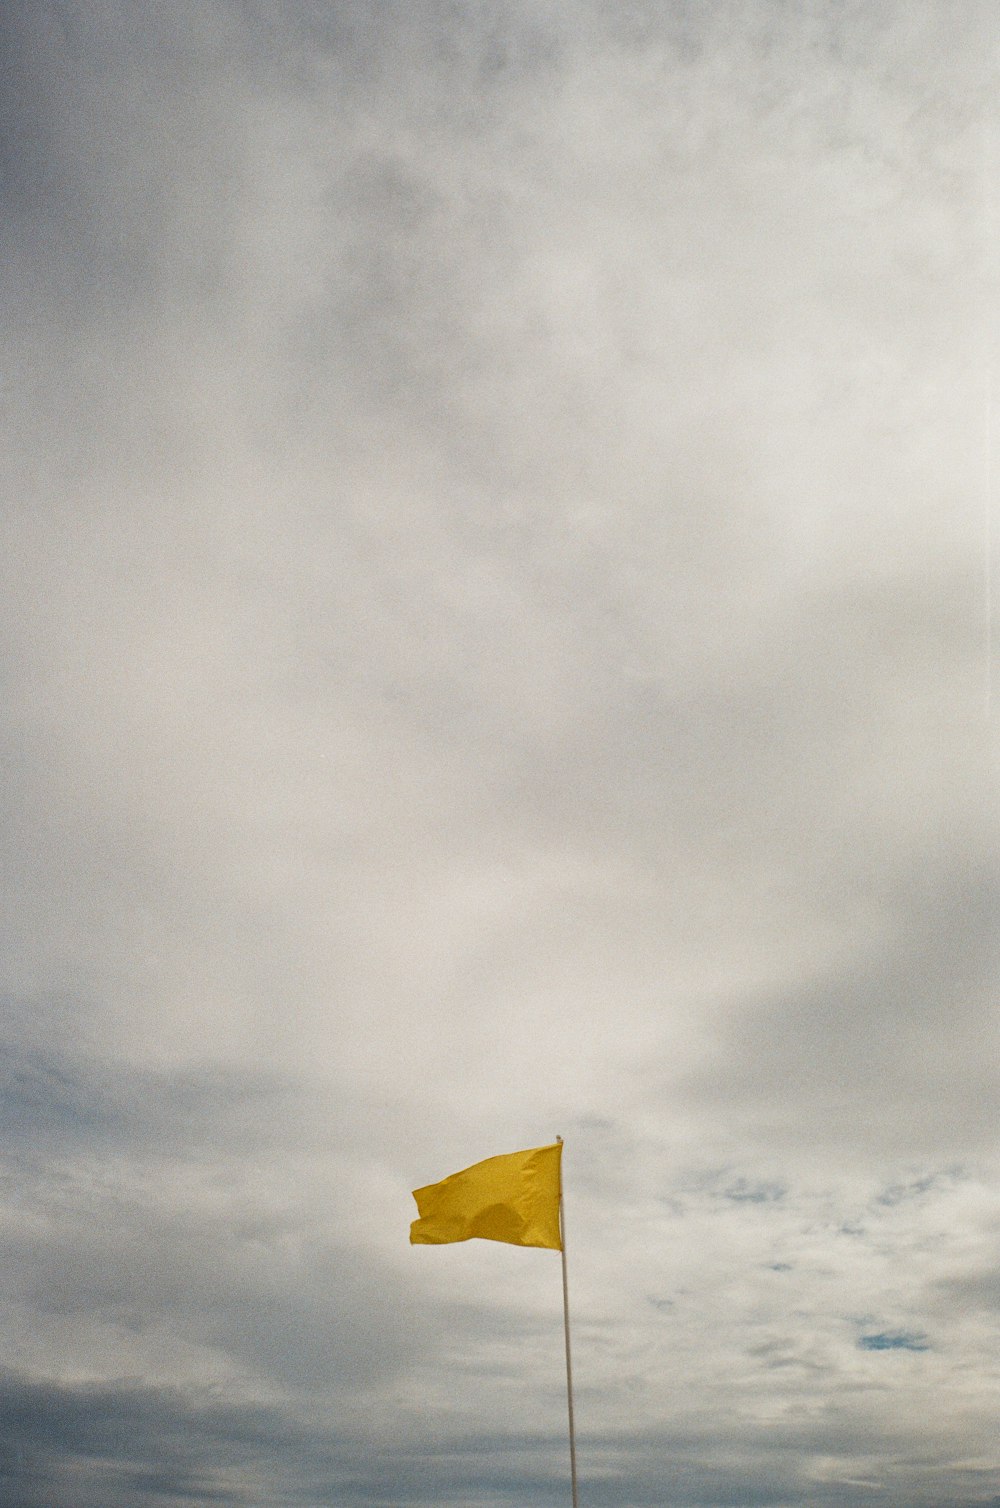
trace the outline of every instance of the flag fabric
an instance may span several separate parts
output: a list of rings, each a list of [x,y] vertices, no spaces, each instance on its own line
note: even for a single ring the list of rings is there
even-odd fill
[[[479,1238],[526,1246],[562,1250],[559,1216],[562,1142],[486,1159],[433,1184],[412,1191],[420,1217],[410,1225],[410,1244],[445,1244]]]

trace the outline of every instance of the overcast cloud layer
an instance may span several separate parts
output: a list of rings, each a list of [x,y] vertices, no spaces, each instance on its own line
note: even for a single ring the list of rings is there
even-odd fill
[[[0,10],[3,327],[0,1074],[0,1499],[11,1508],[495,1507],[569,1502],[558,1258],[490,1243],[410,1249],[411,1189],[483,1157],[564,1137],[582,1505],[954,1508],[1000,1503],[1000,1170],[997,1157],[997,811],[993,674],[999,24],[991,0],[412,0],[10,1]]]

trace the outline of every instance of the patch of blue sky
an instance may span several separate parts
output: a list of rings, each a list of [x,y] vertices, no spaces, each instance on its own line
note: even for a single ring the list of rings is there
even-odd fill
[[[930,1349],[930,1345],[925,1335],[920,1332],[898,1331],[882,1331],[862,1335],[857,1342],[861,1349],[872,1351],[904,1350],[913,1351],[925,1351]]]

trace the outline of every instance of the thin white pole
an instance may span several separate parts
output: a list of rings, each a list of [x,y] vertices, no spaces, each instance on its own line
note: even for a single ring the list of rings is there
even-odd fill
[[[573,1508],[578,1508],[578,1497],[573,1397],[570,1332],[564,1205],[562,1190],[562,1178],[560,1169],[560,1189],[559,1204],[562,1280],[564,1308],[564,1323],[570,1456],[572,1497]],[[564,1139],[559,1135],[557,1140],[561,1146]]]

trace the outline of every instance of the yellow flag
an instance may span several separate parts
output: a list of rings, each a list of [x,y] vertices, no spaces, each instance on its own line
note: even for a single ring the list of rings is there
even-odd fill
[[[480,1238],[520,1245],[562,1250],[559,1219],[561,1143],[489,1158],[433,1184],[413,1191],[420,1217],[410,1225],[411,1244],[444,1244]]]

